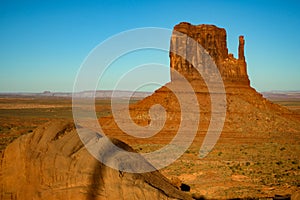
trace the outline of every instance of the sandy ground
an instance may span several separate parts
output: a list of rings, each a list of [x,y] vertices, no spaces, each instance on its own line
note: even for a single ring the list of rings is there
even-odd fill
[[[246,137],[229,133],[224,133],[211,153],[205,159],[200,159],[198,155],[200,145],[199,141],[195,141],[182,157],[169,166],[161,170],[164,175],[171,179],[175,177],[181,181],[191,186],[191,193],[204,195],[209,198],[267,197],[271,197],[277,194],[286,195],[300,189],[300,134],[292,136],[282,134],[275,137],[271,137],[264,135],[253,135],[253,137]],[[23,134],[31,133],[34,128],[43,123],[54,118],[72,119],[71,103],[71,99],[52,99],[16,98],[0,98],[0,134],[1,150],[16,138]],[[160,144],[153,140],[153,143],[132,145],[136,150],[142,152],[150,152],[163,147],[163,143]],[[107,100],[99,101],[96,106],[98,114],[102,116],[110,115],[110,106]],[[300,102],[281,101],[276,103],[280,104],[300,113]]]

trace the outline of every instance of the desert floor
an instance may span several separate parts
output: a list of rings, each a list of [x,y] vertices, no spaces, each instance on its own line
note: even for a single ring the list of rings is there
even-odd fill
[[[203,159],[199,159],[198,154],[200,144],[194,143],[176,162],[161,170],[164,175],[171,179],[177,179],[191,186],[191,193],[204,195],[208,198],[221,198],[272,197],[276,194],[284,195],[292,193],[300,188],[300,142],[298,137],[283,135],[277,135],[274,137],[244,137],[237,135],[222,135],[212,152]],[[11,142],[18,137],[31,132],[38,126],[52,119],[72,119],[72,101],[70,98],[48,97],[24,97],[2,96],[0,99],[0,153]],[[270,99],[275,103],[282,105],[300,114],[300,99]],[[96,109],[98,117],[110,115],[110,99],[96,99]],[[132,146],[139,152],[149,152],[160,148],[165,144],[161,144],[153,142],[148,144],[137,144]],[[139,100],[134,98],[131,103],[137,102]],[[119,102],[121,105],[124,101],[120,99]]]

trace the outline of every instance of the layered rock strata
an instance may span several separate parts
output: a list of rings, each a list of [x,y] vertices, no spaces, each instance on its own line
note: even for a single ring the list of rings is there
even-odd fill
[[[190,40],[193,40],[202,46],[209,54],[213,59],[217,66],[225,84],[233,83],[236,85],[250,85],[246,69],[247,65],[245,60],[244,49],[245,42],[243,36],[239,36],[238,59],[234,58],[233,54],[228,53],[226,34],[225,29],[217,27],[213,25],[202,25],[194,26],[188,23],[181,23],[175,26],[171,40],[171,45],[170,49],[176,49],[183,48],[186,58],[179,56],[172,52],[170,52],[170,65],[171,69],[174,69],[186,77],[190,81],[199,79],[200,77],[195,68],[187,59],[195,61],[195,63],[200,63],[204,62],[203,54],[197,45]],[[174,74],[171,74],[171,80],[175,82],[175,79]]]
[[[125,133],[118,125],[112,116],[99,119],[105,134],[122,139],[132,144],[153,142],[162,143],[166,143],[170,142],[177,132],[182,121],[182,113],[190,109],[181,109],[179,101],[175,94],[168,88],[175,88],[176,92],[184,96],[184,101],[188,102],[195,94],[199,105],[199,110],[191,111],[190,120],[196,119],[196,115],[200,115],[200,122],[198,126],[198,136],[194,140],[198,142],[201,141],[206,133],[211,122],[211,117],[214,112],[212,109],[211,95],[215,91],[210,91],[203,76],[208,76],[209,83],[214,85],[215,72],[211,73],[211,69],[206,69],[205,60],[203,56],[206,52],[210,55],[216,66],[223,82],[226,94],[226,117],[222,133],[222,135],[229,137],[270,137],[270,133],[276,134],[285,133],[287,128],[290,133],[300,133],[300,125],[295,113],[285,108],[270,102],[250,86],[250,82],[248,77],[246,60],[244,52],[245,44],[245,40],[243,36],[239,36],[238,59],[234,58],[232,53],[228,53],[225,29],[217,27],[213,25],[194,25],[184,22],[175,26],[170,43],[170,63],[171,81],[164,86],[155,91],[152,95],[129,107],[131,119],[126,118],[120,119],[125,123],[132,123],[131,118],[136,125],[144,126],[148,126],[155,123],[159,124],[164,123],[163,128],[154,136],[148,139],[137,139],[127,134],[135,130],[130,130]],[[163,106],[166,112],[165,122],[161,119],[151,119],[149,113],[150,108],[157,104]],[[194,91],[189,93],[178,77],[178,73],[182,75],[188,80]],[[189,61],[198,61],[203,69],[201,75]],[[196,41],[202,46],[202,50],[190,40]],[[186,59],[182,56],[175,53],[176,51],[185,54]],[[121,109],[118,116],[126,116]]]

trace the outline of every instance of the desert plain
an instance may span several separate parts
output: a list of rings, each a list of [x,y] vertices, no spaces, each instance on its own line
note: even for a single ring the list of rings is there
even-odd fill
[[[275,194],[284,196],[292,194],[294,191],[299,190],[300,185],[300,167],[299,154],[300,150],[299,139],[295,140],[293,136],[269,137],[269,133],[265,133],[258,138],[245,137],[236,135],[234,138],[223,134],[212,152],[204,159],[198,159],[200,144],[195,142],[178,161],[160,171],[171,180],[179,179],[182,182],[191,186],[191,193],[203,195],[208,198],[217,198],[221,199],[230,198],[244,198],[275,197]],[[2,95],[0,99],[0,132],[1,154],[7,145],[17,138],[32,132],[37,127],[53,119],[72,120],[72,99],[63,97],[16,96]],[[273,94],[270,100],[274,103],[285,107],[300,115],[300,94],[291,98]],[[96,100],[96,109],[98,117],[105,116],[111,115],[110,104],[110,100],[106,98]],[[130,144],[133,148],[140,152],[149,152],[164,146],[156,140],[150,140],[148,144]],[[135,103],[141,99],[133,99],[131,103]],[[118,99],[120,104],[124,103],[122,99]]]

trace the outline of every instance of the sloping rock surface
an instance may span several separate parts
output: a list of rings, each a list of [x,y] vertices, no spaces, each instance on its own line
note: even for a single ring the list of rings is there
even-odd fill
[[[90,155],[83,145],[77,134],[74,124],[63,121],[54,121],[39,127],[32,133],[22,136],[9,145],[4,152],[1,160],[0,199],[5,200],[51,199],[61,200],[76,199],[97,200],[134,199],[138,200],[143,199],[193,199],[186,193],[180,191],[163,176],[157,171],[140,174],[133,174],[121,172],[107,167]],[[118,140],[112,139],[113,143],[122,148],[128,151],[133,151],[129,146]],[[101,135],[98,135],[100,141],[102,139]]]

